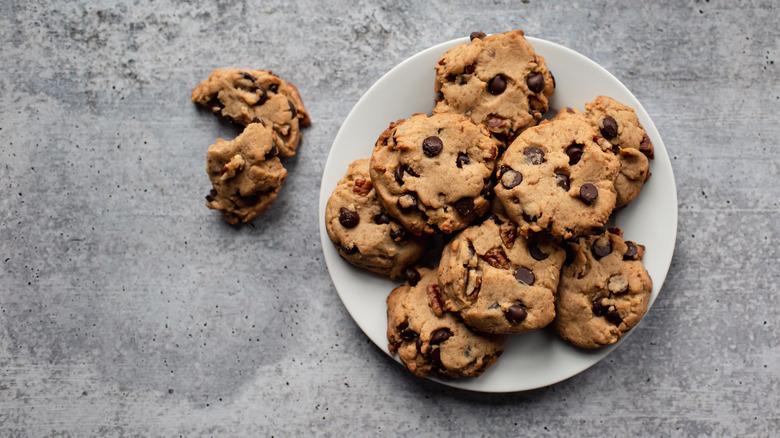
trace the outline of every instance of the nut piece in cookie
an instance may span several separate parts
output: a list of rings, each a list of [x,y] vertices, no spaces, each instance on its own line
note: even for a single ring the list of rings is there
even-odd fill
[[[516,135],[528,127],[536,125],[549,108],[548,99],[553,93],[555,86],[553,77],[547,69],[544,58],[536,53],[531,45],[525,40],[523,31],[519,30],[487,36],[480,32],[472,33],[471,41],[452,48],[440,57],[436,70],[435,90],[437,94],[435,112],[449,112],[469,116],[477,123],[485,124],[493,135],[501,141],[504,147],[510,144]]]
[[[570,245],[571,262],[563,266],[556,304],[556,316],[552,326],[559,335],[575,345],[586,348],[598,348],[612,344],[639,322],[646,312],[652,288],[652,281],[641,261],[645,247],[623,239],[621,229],[611,228],[604,233],[580,238]]]
[[[532,233],[549,232],[554,238],[563,239],[589,234],[591,230],[604,225],[615,207],[616,197],[614,182],[620,167],[620,161],[613,146],[601,136],[581,112],[567,107],[551,120],[522,132],[501,157],[497,166],[497,182],[494,190],[508,217],[517,223],[521,234],[528,237]]]
[[[278,150],[281,157],[293,156],[301,139],[300,128],[309,126],[311,122],[297,89],[293,84],[285,82],[268,71],[260,70],[225,69],[214,71],[191,92],[191,101],[211,108],[214,113],[228,118],[244,126],[254,123],[263,123],[273,128],[283,142]]]
[[[462,231],[444,248],[439,266],[439,278],[443,300],[447,309],[460,314],[466,324],[478,331],[497,334],[523,333],[544,327],[553,321],[555,314],[555,296],[566,251],[549,239],[538,237],[528,240],[518,233],[516,224],[502,215],[493,214],[480,225],[474,225]]]
[[[650,175],[648,159],[653,159],[653,145],[633,109],[607,96],[598,96],[594,101],[585,104],[587,118],[612,145],[620,148],[621,168],[615,182],[615,186],[617,193],[617,208],[622,207],[638,196],[639,192]]]
[[[417,376],[424,377],[432,373],[451,378],[478,376],[494,363],[503,352],[506,336],[478,334],[469,329],[456,314],[448,312],[439,313],[430,306],[438,306],[438,280],[436,271],[425,268],[418,268],[421,277],[414,287],[408,283],[393,290],[387,298],[388,327],[387,332],[390,353],[396,353],[408,369]]]
[[[406,267],[415,264],[427,249],[427,238],[415,236],[407,232],[399,222],[388,214],[379,202],[369,175],[369,158],[354,161],[328,200],[325,213],[326,229],[329,237],[339,251],[340,256],[355,266],[393,278],[399,277]]]
[[[224,219],[230,224],[245,223],[266,211],[274,201],[285,180],[287,172],[277,156],[282,143],[278,136],[270,127],[259,124],[251,124],[231,142],[220,139],[208,149],[206,170],[213,185],[213,189],[206,197],[206,206],[220,211]]]
[[[425,114],[416,114],[409,118],[392,124],[380,136],[376,143],[370,162],[370,175],[380,201],[390,215],[396,218],[414,235],[431,234],[441,231],[448,234],[466,227],[489,209],[489,198],[492,194],[489,188],[498,152],[498,141],[490,137],[484,126],[476,124],[468,117],[447,113],[439,113],[430,117]]]

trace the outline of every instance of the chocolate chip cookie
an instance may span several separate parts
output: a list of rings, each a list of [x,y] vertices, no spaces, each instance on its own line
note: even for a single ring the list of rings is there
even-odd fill
[[[471,33],[471,43],[464,43],[451,49],[441,56],[436,67],[435,90],[437,94],[434,112],[448,112],[470,116],[475,122],[485,124],[493,135],[501,141],[503,146],[510,144],[516,135],[525,129],[538,123],[549,107],[548,98],[553,94],[555,86],[553,77],[547,69],[545,59],[536,53],[531,45],[525,40],[523,31],[518,30],[487,36],[480,32]]]
[[[641,261],[645,247],[623,239],[621,229],[611,228],[604,233],[580,238],[575,243],[569,243],[570,259],[562,270],[556,305],[556,316],[552,326],[559,335],[575,345],[586,348],[598,348],[615,343],[626,332],[635,326],[646,313],[652,289],[652,281]]]
[[[419,268],[421,277],[414,287],[408,283],[393,290],[387,298],[387,308],[388,324],[387,335],[390,353],[396,353],[407,368],[417,376],[424,377],[432,373],[452,378],[482,375],[485,369],[494,363],[503,352],[506,336],[478,334],[469,329],[457,315],[443,310],[439,297],[437,271],[425,268]]]
[[[620,168],[619,150],[601,136],[581,112],[567,107],[552,119],[530,128],[521,133],[499,160],[497,174],[498,181],[495,188],[496,197],[504,207],[508,217],[517,223],[521,234],[528,237],[532,233],[547,232],[560,239],[589,234],[591,229],[604,226],[616,204],[616,192],[613,184]]]
[[[266,211],[276,198],[288,174],[277,156],[282,145],[282,141],[270,127],[257,123],[250,125],[232,141],[219,140],[208,149],[206,170],[213,185],[213,189],[206,197],[206,206],[220,211],[224,219],[231,224],[247,222]]]
[[[418,114],[391,124],[380,136],[376,143],[370,162],[370,175],[380,201],[390,215],[396,218],[414,235],[435,234],[438,230],[448,234],[466,227],[489,208],[490,182],[498,152],[498,141],[490,137],[484,125],[475,124],[469,117],[448,113],[439,113],[432,116]]]
[[[439,268],[439,278],[442,299],[447,309],[460,314],[466,324],[478,331],[496,334],[522,333],[544,327],[553,321],[555,314],[555,295],[559,280],[561,266],[565,258],[565,251],[553,241],[539,237],[528,240],[517,233],[517,225],[502,215],[493,214],[480,225],[474,225],[462,231],[444,247]]]
[[[309,126],[311,121],[295,86],[282,80],[268,71],[260,70],[222,69],[213,71],[208,78],[194,88],[191,94],[191,101],[209,107],[215,113],[226,117],[244,126],[254,122],[261,122],[273,128],[283,141],[279,149],[280,156],[285,157],[293,156],[301,140],[300,128]]]
[[[369,158],[364,158],[351,163],[345,176],[338,184],[328,200],[325,215],[327,233],[330,239],[338,249],[340,255],[351,264],[364,269],[394,278],[398,277],[406,267],[415,263],[422,256],[426,249],[427,238],[415,236],[407,232],[399,222],[387,214],[377,199],[375,190],[369,176]]]
[[[611,144],[620,148],[621,168],[615,182],[615,186],[617,193],[617,207],[622,207],[638,196],[643,185],[650,175],[648,159],[653,159],[653,145],[633,109],[607,96],[600,96],[591,102],[585,104],[587,118]]]

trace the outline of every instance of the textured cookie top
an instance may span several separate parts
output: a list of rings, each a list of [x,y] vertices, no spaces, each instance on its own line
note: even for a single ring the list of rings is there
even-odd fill
[[[523,132],[509,147],[499,161],[497,174],[498,180],[495,189],[496,196],[503,206],[508,217],[517,222],[521,233],[527,237],[532,232],[548,232],[557,238],[569,238],[590,233],[591,229],[604,225],[615,207],[616,195],[614,184],[620,165],[615,148],[598,133],[581,112],[567,108],[550,121],[546,121]]]
[[[351,163],[344,177],[338,184],[328,200],[325,215],[327,233],[342,257],[354,265],[393,278],[399,277],[405,267],[415,263],[425,253],[427,239],[411,235],[395,219],[388,215],[377,199],[375,190],[369,176],[369,158],[364,158]]]
[[[279,149],[282,157],[293,156],[301,139],[299,128],[308,126],[311,122],[297,89],[293,84],[285,82],[268,71],[258,70],[225,69],[214,71],[191,92],[191,101],[210,108],[215,113],[226,117],[245,126],[251,123],[260,121],[272,127],[283,141]]]
[[[477,125],[469,118],[455,114],[441,113],[429,117],[425,114],[418,114],[392,124],[379,137],[371,158],[370,174],[380,200],[390,215],[397,218],[413,235],[433,234],[438,230],[447,233],[463,229],[489,208],[490,182],[498,150],[498,141],[490,137],[483,125]]]
[[[481,375],[487,367],[493,364],[503,351],[506,337],[498,335],[481,335],[470,330],[455,314],[442,311],[439,295],[437,274],[435,270],[420,268],[421,277],[414,287],[408,283],[393,290],[387,298],[388,327],[387,332],[390,353],[396,353],[409,370],[418,376],[424,377],[432,372],[452,378]]]
[[[459,313],[470,327],[486,333],[521,333],[541,328],[552,322],[555,314],[555,295],[559,280],[561,266],[565,258],[565,251],[550,240],[541,238],[530,241],[517,234],[517,225],[503,216],[494,214],[479,225],[472,226],[462,231],[444,248],[439,267],[439,278],[444,305],[450,310]]]
[[[251,124],[231,142],[220,139],[208,149],[206,170],[214,187],[207,197],[206,205],[221,212],[225,220],[231,224],[248,221],[267,210],[275,199],[286,178],[287,172],[277,156],[282,142],[271,128],[260,124]]]
[[[442,55],[436,68],[435,90],[438,94],[434,112],[450,112],[469,116],[478,123],[484,123],[492,133],[507,146],[520,131],[537,124],[548,109],[548,97],[554,93],[554,79],[547,70],[544,58],[536,53],[531,45],[525,40],[523,30],[487,36],[479,33],[472,34],[471,42],[458,45]]]
[[[570,262],[563,267],[558,292],[556,307],[556,315],[553,326],[560,336],[576,345],[586,348],[597,348],[612,344],[639,322],[646,312],[652,288],[652,281],[641,261],[645,247],[623,239],[620,229],[612,228],[603,234],[579,238],[576,242],[569,244]]]

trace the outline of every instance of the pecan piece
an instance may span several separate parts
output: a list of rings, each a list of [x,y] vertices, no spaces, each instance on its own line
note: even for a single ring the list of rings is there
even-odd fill
[[[491,249],[482,257],[488,264],[495,268],[500,269],[509,269],[510,265],[505,253],[502,249]]]
[[[427,286],[427,290],[429,298],[429,305],[434,312],[438,316],[442,316],[444,312],[444,308],[443,304],[441,300],[439,288],[437,284],[432,284]]]
[[[353,192],[357,194],[362,196],[366,196],[370,192],[373,187],[372,182],[366,179],[357,178],[354,183]]]

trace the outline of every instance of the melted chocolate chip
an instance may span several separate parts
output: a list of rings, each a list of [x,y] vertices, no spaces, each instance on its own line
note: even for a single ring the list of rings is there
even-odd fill
[[[345,207],[341,207],[339,214],[339,223],[346,228],[353,228],[358,225],[359,221],[359,215],[355,212],[352,211]]]
[[[407,341],[410,341],[417,337],[417,333],[416,333],[408,327],[408,322],[404,322],[398,326],[397,329],[401,338]]]
[[[358,247],[355,245],[351,246],[353,247],[348,247],[342,244],[340,247],[343,252],[347,254],[354,254],[358,252]]]
[[[267,100],[267,93],[265,89],[263,87],[259,86],[254,86],[249,90],[251,91],[257,94],[258,94],[258,100],[255,105],[260,105],[264,104]]]
[[[470,40],[472,41],[475,39],[484,39],[486,35],[484,32],[480,31],[475,31],[470,34]]]
[[[620,315],[617,310],[618,309],[612,308],[610,308],[610,309],[606,311],[604,315],[606,320],[611,323],[617,326],[618,326],[622,323],[622,319]]]
[[[397,204],[400,210],[405,213],[408,213],[417,209],[418,203],[416,196],[412,192],[407,192],[402,195],[399,199]]]
[[[468,155],[464,153],[459,153],[457,158],[456,161],[456,165],[458,168],[462,168],[464,166],[469,164],[470,163],[470,159]]]
[[[624,261],[625,260],[636,260],[638,252],[638,250],[637,246],[634,242],[630,241],[625,241],[627,247],[626,251],[623,256]]]
[[[437,368],[443,368],[443,364],[441,360],[441,355],[440,350],[441,349],[438,348],[431,350],[429,354],[429,357],[433,366]]]
[[[488,91],[493,95],[498,95],[504,92],[506,88],[507,83],[504,77],[500,74],[494,77],[489,81],[488,86]]]
[[[412,266],[405,268],[404,273],[407,282],[412,286],[416,286],[418,282],[419,282],[421,278],[421,274],[413,267]]]
[[[275,83],[273,83],[268,86],[268,90],[271,92],[277,93],[278,91],[279,84]]]
[[[501,175],[500,177],[502,186],[507,189],[513,188],[522,183],[523,178],[522,174],[512,169],[507,166],[501,166]]]
[[[580,188],[580,199],[588,205],[590,205],[594,202],[598,195],[598,190],[595,185],[589,183],[585,183]]]
[[[505,315],[506,319],[511,323],[516,324],[521,322],[525,320],[527,316],[527,312],[522,306],[518,305],[512,305],[506,310]]]
[[[569,158],[569,165],[574,165],[578,163],[581,159],[583,154],[583,145],[577,144],[576,143],[571,145],[566,149],[566,153]]]
[[[467,198],[462,198],[456,202],[454,206],[457,212],[462,216],[468,216],[474,213],[475,207],[473,199],[466,197]]]
[[[608,255],[612,252],[611,245],[608,240],[605,246],[598,246],[598,240],[593,243],[591,248],[593,256],[598,260]]]
[[[422,147],[425,154],[429,157],[434,157],[440,154],[443,148],[443,143],[440,137],[434,136],[429,136],[423,140]]]
[[[265,155],[265,159],[268,159],[276,156],[279,155],[279,148],[275,145],[273,145],[270,151],[266,154]]]
[[[545,83],[544,76],[542,73],[533,73],[526,78],[526,83],[530,91],[534,93],[539,93],[543,91]]]
[[[403,179],[404,175],[404,169],[403,165],[398,165],[395,169],[393,173],[396,181],[399,185],[403,185],[404,183]]]
[[[390,232],[390,238],[396,242],[400,242],[406,240],[407,235],[406,231],[402,228],[398,228],[400,229],[392,230]]]
[[[535,165],[539,165],[545,162],[544,156],[544,152],[539,148],[534,146],[529,148],[524,151],[525,162],[531,164]]]
[[[617,136],[618,132],[618,127],[617,123],[614,118],[610,117],[606,117],[602,122],[602,127],[600,130],[602,136],[608,139]]]
[[[530,254],[535,260],[540,261],[544,260],[548,258],[548,254],[544,253],[536,244],[532,244],[529,246],[529,250]]]
[[[240,74],[243,78],[253,82],[257,80],[257,78],[249,73],[245,72],[240,72]]]
[[[254,117],[251,122],[252,123],[260,123],[262,126],[266,126],[265,122],[261,119],[257,117]]]
[[[205,197],[205,199],[209,202],[213,202],[216,198],[217,194],[217,190],[215,189],[211,189],[211,190]]]
[[[605,312],[607,309],[603,304],[603,300],[607,299],[604,296],[593,301],[591,306],[592,312],[595,316],[603,316]]]
[[[433,345],[439,344],[445,341],[450,338],[453,334],[450,329],[446,328],[442,328],[434,331],[431,336],[429,343]]]
[[[492,196],[495,185],[496,184],[493,178],[492,177],[485,180],[483,188],[480,194],[483,198],[488,198]]]
[[[529,286],[533,285],[534,281],[535,281],[535,277],[533,273],[530,269],[523,267],[519,267],[515,269],[514,274],[515,277],[518,282],[525,284]]]
[[[379,214],[374,217],[374,222],[379,225],[391,223],[391,219],[390,216],[383,212]]]
[[[292,102],[288,100],[289,108],[289,109],[291,113],[291,118],[295,118],[297,114],[297,110],[295,106]]]
[[[556,176],[557,186],[561,188],[567,192],[570,188],[570,179],[567,175],[563,174],[556,174]]]

